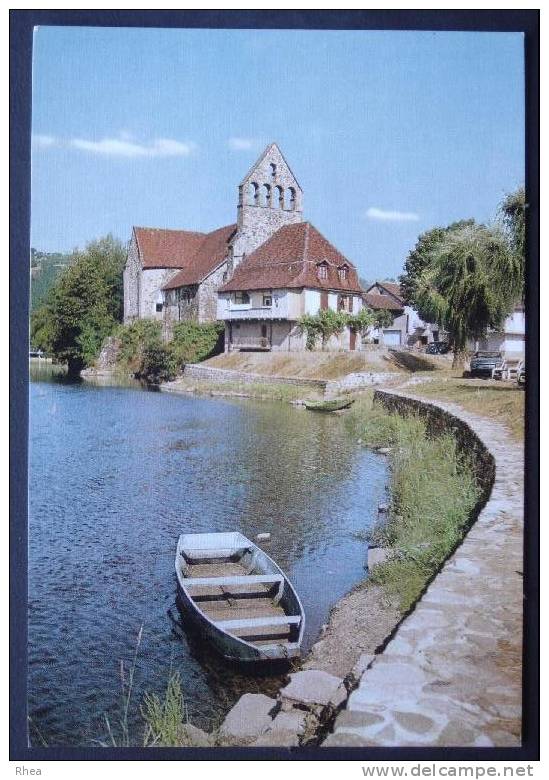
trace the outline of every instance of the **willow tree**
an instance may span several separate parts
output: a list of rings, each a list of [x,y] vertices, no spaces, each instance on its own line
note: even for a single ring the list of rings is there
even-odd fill
[[[422,312],[430,321],[440,323],[448,332],[454,355],[453,367],[463,366],[467,341],[484,337],[489,329],[500,327],[516,301],[517,285],[516,259],[503,232],[499,229],[473,224],[448,232],[445,237],[432,248],[428,262],[418,277],[416,297]]]
[[[520,187],[516,190],[508,194],[501,203],[499,207],[499,217],[508,240],[514,261],[511,267],[502,269],[509,274],[508,280],[516,295],[517,299],[522,299],[524,295],[525,263],[525,234],[526,210],[525,191],[524,187]]]

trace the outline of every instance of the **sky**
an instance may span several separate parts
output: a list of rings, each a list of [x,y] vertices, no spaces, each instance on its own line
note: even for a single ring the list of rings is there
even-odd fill
[[[396,278],[421,232],[463,218],[492,221],[503,196],[524,182],[523,34],[401,31],[195,30],[62,27],[42,27],[35,30],[33,61],[32,182],[31,246],[43,251],[68,251],[109,233],[127,242],[133,225],[205,231],[236,222],[237,186],[267,144],[276,140],[303,190],[304,216],[356,265],[363,279]]]

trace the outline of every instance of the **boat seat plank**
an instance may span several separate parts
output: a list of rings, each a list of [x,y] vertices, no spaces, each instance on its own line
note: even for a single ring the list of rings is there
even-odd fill
[[[223,630],[237,629],[258,628],[269,626],[279,626],[291,624],[299,625],[301,621],[301,616],[292,616],[285,615],[281,616],[276,616],[240,619],[235,619],[216,621],[214,625]]]
[[[269,574],[265,575],[224,576],[218,577],[190,577],[186,578],[182,581],[185,587],[212,586],[231,586],[261,584],[279,584],[283,582],[283,576],[275,574]]]

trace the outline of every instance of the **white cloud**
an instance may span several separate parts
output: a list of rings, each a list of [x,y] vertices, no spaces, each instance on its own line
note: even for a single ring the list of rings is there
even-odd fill
[[[35,145],[41,147],[50,147],[58,144],[58,140],[54,137],[49,135],[39,134],[35,134],[32,136],[32,140]]]
[[[365,214],[367,218],[376,220],[397,222],[402,221],[419,221],[419,214],[412,212],[406,212],[394,210],[386,210],[375,207],[370,207]]]
[[[173,157],[178,156],[187,157],[195,150],[196,146],[193,142],[182,142],[172,139],[160,138],[154,139],[151,143],[145,144],[132,141],[127,137],[115,138],[105,138],[99,141],[76,138],[69,141],[70,146],[91,153],[106,156],[131,157]]]
[[[261,142],[257,139],[252,138],[236,137],[230,137],[227,142],[230,149],[234,151],[246,151],[256,149],[261,146]]]

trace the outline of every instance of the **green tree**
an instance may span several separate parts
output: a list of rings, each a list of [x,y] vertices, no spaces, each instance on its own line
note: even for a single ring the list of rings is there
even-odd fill
[[[525,264],[525,221],[526,207],[524,187],[520,187],[516,190],[508,194],[500,204],[498,215],[503,225],[503,228],[508,239],[514,262],[511,266],[503,269],[508,274],[508,282],[513,294],[519,299],[523,298],[524,294]]]
[[[126,255],[123,244],[109,235],[91,243],[82,251],[76,250],[72,255],[69,266],[59,276],[47,295],[46,302],[33,313],[31,320],[31,337],[36,345],[36,338],[48,343],[48,350],[56,360],[67,364],[69,374],[75,375],[85,366],[90,364],[96,356],[105,337],[112,333],[123,314],[123,290],[122,273]]]
[[[395,317],[394,312],[387,309],[378,309],[373,312],[373,323],[376,328],[381,329],[389,327],[393,324]]]
[[[473,219],[455,222],[444,228],[436,227],[420,235],[414,249],[410,251],[405,261],[404,272],[399,279],[401,290],[405,303],[414,307],[424,319],[428,319],[424,312],[420,310],[420,301],[418,295],[418,285],[423,273],[430,263],[432,254],[444,241],[448,234],[461,229],[475,224]]]
[[[514,304],[513,293],[509,288],[507,271],[514,267],[515,262],[504,234],[498,229],[475,224],[448,231],[442,240],[435,242],[428,254],[423,270],[415,280],[414,300],[420,313],[426,320],[439,323],[448,330],[454,354],[454,367],[462,366],[468,339],[483,337],[488,329],[500,327],[503,320]]]

